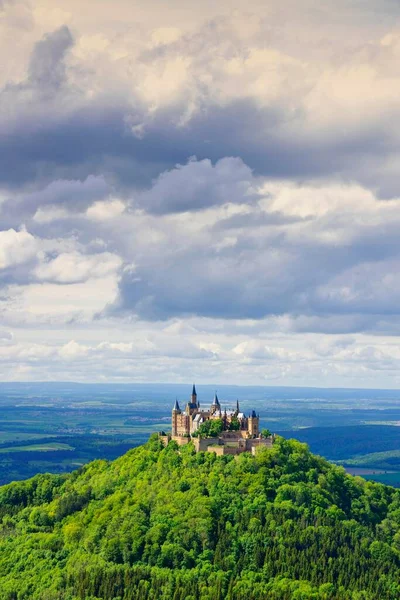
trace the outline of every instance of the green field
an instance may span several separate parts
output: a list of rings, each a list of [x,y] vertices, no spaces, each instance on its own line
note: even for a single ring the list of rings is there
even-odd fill
[[[0,448],[0,453],[21,452],[45,452],[63,450],[74,450],[74,448],[68,444],[53,442],[48,443],[40,444],[35,444],[23,446],[15,446],[3,448]]]

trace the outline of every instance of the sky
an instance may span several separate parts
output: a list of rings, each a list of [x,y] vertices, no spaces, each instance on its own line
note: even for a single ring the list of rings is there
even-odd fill
[[[0,381],[183,382],[334,387],[400,388],[400,55],[400,4],[394,0],[327,0],[234,0],[230,1],[156,0],[0,0],[0,195]]]

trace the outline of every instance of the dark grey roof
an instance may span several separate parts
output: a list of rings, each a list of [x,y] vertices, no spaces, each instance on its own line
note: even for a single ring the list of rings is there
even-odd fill
[[[193,384],[192,392],[192,396],[197,396],[196,387],[195,389],[195,384]]]
[[[213,400],[212,406],[216,406],[219,407],[220,405],[217,394],[216,392]]]
[[[177,399],[176,399],[173,409],[173,410],[177,411],[181,411],[180,410],[179,404]]]

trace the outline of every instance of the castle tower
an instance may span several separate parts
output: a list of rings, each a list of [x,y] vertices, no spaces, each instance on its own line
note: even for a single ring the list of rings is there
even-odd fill
[[[210,414],[212,415],[219,412],[220,414],[221,410],[221,407],[218,398],[217,394],[216,392],[210,410]]]
[[[197,404],[197,394],[195,386],[195,384],[193,384],[191,399],[191,403],[193,404]]]
[[[172,410],[172,435],[174,436],[178,435],[178,416],[181,415],[182,411],[180,409],[179,404],[177,398],[174,405],[174,406]]]
[[[256,414],[254,409],[248,419],[248,432],[250,436],[253,436],[258,437],[259,433],[259,418]]]
[[[223,426],[224,430],[227,429],[228,425],[227,412],[225,407],[223,418],[222,416]]]

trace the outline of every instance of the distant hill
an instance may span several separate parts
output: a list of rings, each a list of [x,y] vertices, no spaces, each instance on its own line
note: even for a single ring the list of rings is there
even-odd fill
[[[0,598],[4,600],[288,600],[394,600],[400,598],[400,490],[346,475],[344,469],[310,453],[305,443],[280,438],[272,449],[263,450],[254,457],[248,454],[217,457],[212,453],[196,453],[190,444],[180,449],[172,442],[164,449],[154,435],[148,442],[112,462],[97,460],[68,475],[39,475],[27,481],[13,483],[0,488]]]
[[[296,430],[277,432],[287,437],[294,437],[299,440],[308,444],[313,452],[324,456],[331,460],[345,460],[372,453],[394,451],[400,449],[400,427],[391,425],[356,425],[358,426],[330,427],[310,427]]]

